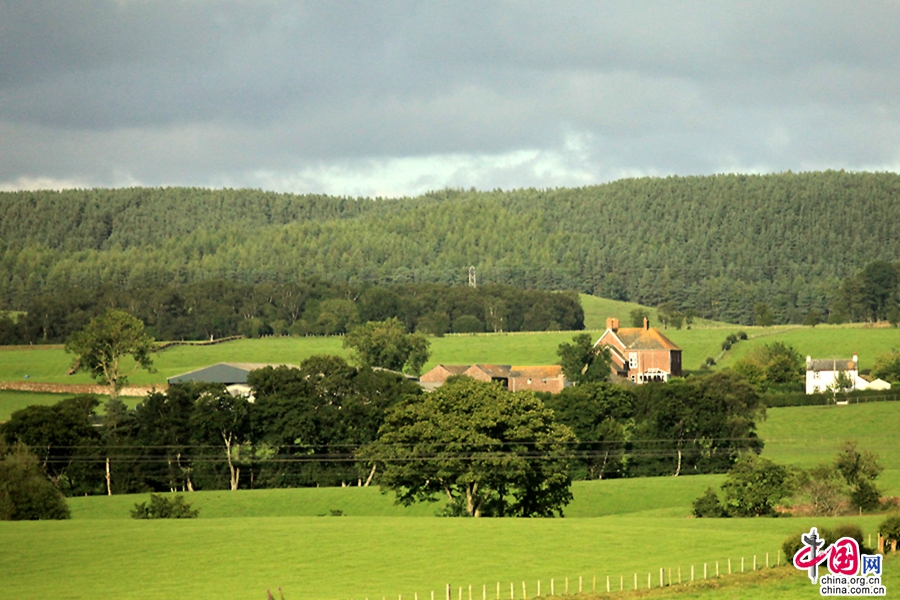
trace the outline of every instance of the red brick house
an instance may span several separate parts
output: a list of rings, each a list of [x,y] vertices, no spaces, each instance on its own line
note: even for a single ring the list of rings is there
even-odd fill
[[[667,381],[672,377],[682,377],[682,350],[658,330],[649,326],[649,320],[645,318],[643,327],[631,328],[619,328],[619,319],[608,317],[606,330],[595,344],[595,348],[608,347],[612,358],[612,367],[614,374],[638,384],[653,381]]]
[[[511,391],[519,391],[526,390],[557,393],[568,384],[560,365],[536,366],[518,366],[487,364],[475,364],[473,365],[438,365],[420,377],[420,384],[427,389],[432,390],[441,385],[452,375],[464,375],[480,381],[495,381]]]

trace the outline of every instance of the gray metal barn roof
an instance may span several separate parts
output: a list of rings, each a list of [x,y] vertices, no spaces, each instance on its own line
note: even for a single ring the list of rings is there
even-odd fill
[[[292,368],[300,368],[295,365],[286,364],[248,363],[219,363],[207,367],[174,376],[167,379],[168,384],[187,382],[221,383],[228,385],[240,383],[246,383],[248,372],[266,367],[286,366]]]

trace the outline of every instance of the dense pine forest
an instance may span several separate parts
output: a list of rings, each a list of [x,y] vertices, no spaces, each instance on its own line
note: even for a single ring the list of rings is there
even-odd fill
[[[627,179],[603,185],[572,189],[493,191],[442,190],[414,198],[380,199],[278,194],[255,190],[157,189],[80,190],[0,193],[0,308],[26,311],[35,298],[74,289],[133,290],[189,286],[217,280],[245,285],[321,282],[354,287],[415,283],[466,284],[468,266],[476,266],[479,283],[502,284],[528,289],[571,290],[655,306],[663,304],[701,316],[736,323],[753,323],[755,307],[765,302],[777,322],[801,322],[811,311],[827,318],[839,296],[840,283],[874,261],[900,260],[900,175],[889,173],[828,172]]]

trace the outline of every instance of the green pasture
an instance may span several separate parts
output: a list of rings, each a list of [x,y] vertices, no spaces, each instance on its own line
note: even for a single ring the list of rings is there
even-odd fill
[[[879,488],[888,495],[900,496],[900,441],[896,434],[900,429],[900,402],[872,402],[859,404],[772,408],[768,409],[766,419],[758,424],[758,434],[766,444],[762,455],[777,462],[807,468],[822,462],[831,462],[845,440],[857,440],[859,449],[872,451],[878,455],[880,464],[885,468],[878,481]]]
[[[859,355],[860,369],[864,370],[871,369],[877,356],[895,349],[900,349],[900,328],[886,327],[867,327],[860,325],[819,325],[815,327],[799,326],[772,328],[745,328],[752,338],[738,343],[718,362],[722,366],[729,366],[744,356],[755,346],[776,342],[781,342],[791,345],[803,356],[809,355],[815,358],[849,358],[855,353]]]
[[[519,599],[523,580],[533,597],[539,578],[545,595],[553,577],[560,592],[567,576],[572,593],[579,576],[591,586],[595,575],[601,583],[608,574],[616,582],[621,575],[630,585],[636,572],[642,588],[649,572],[656,579],[661,567],[688,576],[692,564],[699,577],[705,562],[712,576],[717,560],[722,574],[731,558],[733,570],[738,570],[742,556],[749,571],[755,554],[758,566],[775,562],[782,539],[814,525],[821,527],[852,521],[872,533],[883,517],[828,519],[692,519],[677,517],[614,516],[578,519],[421,519],[397,517],[257,517],[146,521],[125,520],[114,522],[87,519],[62,522],[0,522],[0,585],[6,598],[117,598],[166,599],[176,597],[215,598],[265,598],[265,590],[282,587],[287,599],[407,597],[429,598],[433,589],[439,595],[447,583],[480,593],[483,585],[494,592],[499,581],[505,598],[512,581]]]
[[[776,562],[781,541],[812,526],[827,527],[852,521],[873,537],[884,515],[831,518],[742,519],[690,519],[691,502],[708,487],[720,485],[723,475],[576,482],[565,519],[455,519],[430,517],[439,505],[396,506],[392,495],[362,487],[194,492],[186,496],[201,510],[199,519],[179,521],[134,521],[128,515],[135,502],[147,501],[147,495],[69,498],[73,519],[67,522],[0,522],[0,587],[6,596],[20,598],[168,598],[176,596],[207,598],[265,598],[265,590],[282,587],[287,600],[310,598],[429,598],[433,589],[439,599],[448,582],[456,599],[459,587],[479,598],[483,585],[493,599],[498,581],[505,599],[512,581],[519,599],[523,580],[531,597],[540,579],[544,596],[553,577],[559,594],[567,577],[573,594],[580,576],[587,592],[596,578],[601,591],[608,575],[615,590],[621,578],[630,590],[637,572],[640,587],[645,588],[648,572],[656,585],[660,567],[688,578],[692,564],[699,580],[705,562],[711,578],[717,565],[725,576],[729,558],[736,573],[742,557],[749,572],[755,554],[759,565]],[[758,429],[767,442],[764,454],[779,462],[808,466],[832,458],[842,440],[854,436],[862,447],[878,452],[895,482],[889,487],[897,492],[900,457],[887,435],[871,434],[872,428],[894,433],[900,423],[900,403],[873,403],[835,407],[774,408]],[[813,598],[819,595],[803,573],[788,569],[771,569],[762,574],[745,575],[648,593],[642,590],[639,597],[680,598]],[[892,557],[885,566],[887,589],[898,589],[900,562]]]
[[[347,487],[343,488],[313,488],[199,491],[188,495],[194,507],[200,509],[200,518],[267,517],[333,517],[332,511],[340,511],[344,517],[433,517],[444,505],[443,501],[415,504],[408,507],[396,504],[392,493],[383,494],[378,487]],[[586,518],[616,515],[641,515],[647,517],[686,517],[691,514],[692,502],[710,486],[718,486],[725,477],[719,474],[676,478],[668,477],[624,479],[600,481],[577,481],[573,483],[573,500],[564,511],[567,518]],[[146,494],[130,495],[78,497],[68,499],[73,519],[129,519],[131,510],[137,502],[145,502],[150,497]]]
[[[697,370],[709,356],[719,357],[722,342],[728,334],[744,331],[752,338],[738,344],[719,362],[726,367],[756,344],[784,341],[790,343],[802,353],[820,357],[850,355],[856,349],[863,368],[869,368],[877,355],[900,346],[900,330],[885,328],[837,327],[796,328],[760,328],[731,326],[717,329],[665,330],[665,334],[683,349],[683,365],[686,370]],[[243,339],[210,346],[176,346],[154,354],[155,374],[139,370],[129,380],[135,384],[164,383],[168,377],[220,362],[245,362],[298,364],[308,357],[319,354],[350,355],[343,347],[341,337],[271,337],[260,339]],[[491,363],[521,365],[555,364],[558,360],[557,347],[580,332],[524,332],[516,333],[453,335],[431,339],[431,358],[425,367],[426,371],[438,363],[452,364]],[[90,377],[83,373],[67,375],[72,359],[60,346],[27,348],[0,348],[0,381],[32,381],[62,383],[92,383]],[[602,331],[593,329],[590,336],[598,338]]]
[[[630,314],[632,310],[641,309],[649,312],[652,326],[658,326],[657,309],[636,303],[613,300],[584,294],[579,295],[584,315],[585,329],[604,331],[607,317],[619,318],[621,327],[631,327],[631,322]],[[739,327],[729,323],[697,318],[692,325],[692,329],[724,327]]]

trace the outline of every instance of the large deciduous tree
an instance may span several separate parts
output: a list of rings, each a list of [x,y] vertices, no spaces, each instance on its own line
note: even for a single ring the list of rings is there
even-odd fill
[[[275,486],[342,485],[349,481],[368,484],[374,475],[371,461],[357,462],[352,453],[365,444],[373,442],[384,419],[386,410],[405,395],[421,395],[421,388],[402,375],[349,365],[343,358],[335,356],[313,356],[303,361],[299,369],[286,367],[268,367],[250,372],[248,382],[254,390],[253,425],[252,438],[256,451],[274,453],[276,460],[262,462],[257,480]]]
[[[93,477],[91,471],[99,461],[96,454],[101,437],[92,424],[94,409],[100,404],[94,396],[84,395],[63,400],[51,406],[34,405],[15,411],[7,422],[2,425],[1,435],[9,444],[22,443],[29,447],[50,479],[63,491],[70,494],[95,492],[90,481],[94,478],[99,485],[99,477]]]
[[[571,500],[569,466],[572,445],[577,441],[571,429],[556,422],[552,412],[531,392],[509,392],[497,384],[460,378],[423,397],[402,402],[389,412],[377,441],[364,449],[361,456],[384,464],[381,485],[396,492],[398,502],[408,505],[418,501],[434,501],[439,494],[447,497],[449,514],[475,516],[560,516],[565,505]]]
[[[558,394],[550,395],[545,402],[554,412],[559,421],[572,429],[579,440],[575,463],[580,467],[578,476],[594,479],[622,476],[623,472],[626,441],[633,427],[634,395],[628,388],[610,383],[593,382],[565,388]]]
[[[9,447],[0,438],[0,520],[26,520],[67,519],[70,515],[64,496],[47,477],[41,467],[37,458],[29,450],[26,445],[21,442]]]
[[[72,334],[66,344],[66,351],[75,355],[73,366],[74,371],[86,371],[103,385],[109,385],[111,399],[117,398],[119,391],[127,381],[127,377],[140,367],[152,371],[152,361],[150,355],[155,349],[154,340],[145,333],[144,324],[138,319],[123,311],[109,308],[105,313],[91,320],[85,328]],[[133,365],[126,367],[123,361],[130,356],[134,361]]]
[[[586,333],[573,336],[573,343],[563,343],[558,346],[557,353],[560,357],[560,362],[563,372],[568,380],[576,384],[607,381],[611,371],[611,358],[609,349],[605,347],[601,348],[595,348],[591,340],[591,335]]]
[[[763,445],[755,431],[755,420],[765,414],[757,391],[735,372],[725,372],[668,383],[650,383],[635,387],[635,433],[633,437],[632,474],[650,475],[721,472],[726,471],[737,459],[740,453],[748,451],[759,453]]]
[[[429,357],[429,342],[423,334],[407,334],[403,325],[399,319],[391,318],[384,321],[370,322],[351,330],[344,338],[343,347],[353,349],[360,365],[364,367],[379,367],[400,372],[405,369],[412,374],[418,375]]]
[[[203,444],[219,445],[220,450],[224,444],[224,451],[229,470],[229,482],[231,490],[238,490],[240,475],[240,466],[236,464],[239,446],[248,439],[250,428],[250,403],[246,398],[234,396],[223,389],[216,392],[203,393],[197,400],[190,418],[193,441]]]

